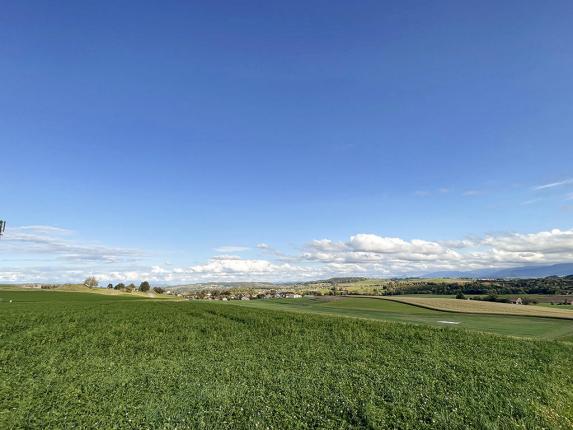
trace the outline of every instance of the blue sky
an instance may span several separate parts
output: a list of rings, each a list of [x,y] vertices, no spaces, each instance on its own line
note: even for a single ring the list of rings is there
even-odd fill
[[[197,280],[300,279],[341,274],[370,274],[385,276],[434,270],[573,261],[573,35],[571,2],[448,2],[369,1],[253,2],[17,2],[5,2],[0,17],[0,134],[2,195],[0,217],[8,220],[8,229],[0,245],[0,280],[70,280],[94,273],[103,280],[151,278],[157,282],[188,282]]]

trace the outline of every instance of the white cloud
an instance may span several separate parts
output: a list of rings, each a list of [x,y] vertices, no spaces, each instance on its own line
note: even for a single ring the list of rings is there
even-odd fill
[[[125,261],[131,261],[143,255],[141,251],[133,249],[105,246],[98,244],[79,243],[68,236],[73,234],[71,230],[48,226],[24,226],[7,229],[2,241],[4,245],[0,249],[0,253],[5,253],[11,255],[36,255],[41,254],[53,258],[70,262],[80,261],[89,262],[104,262],[113,263]]]
[[[265,253],[278,259],[278,260],[285,261],[292,261],[297,259],[297,257],[288,255],[276,249],[272,246],[266,243],[260,243],[256,245],[256,248]]]
[[[343,242],[325,238],[310,241],[295,255],[286,255],[267,244],[257,244],[265,258],[242,258],[234,253],[217,255],[197,264],[158,264],[138,250],[77,242],[69,231],[35,227],[12,229],[3,240],[0,254],[7,256],[0,261],[0,282],[78,282],[90,274],[105,282],[132,282],[147,280],[157,283],[175,284],[205,281],[277,281],[315,279],[341,275],[382,276],[414,275],[441,270],[470,270],[493,267],[501,268],[527,264],[550,264],[562,262],[573,262],[573,229],[555,229],[531,233],[507,233],[444,241],[383,236],[371,233],[361,233],[353,235]],[[158,261],[165,261],[158,255]]]
[[[436,193],[441,194],[445,194],[450,192],[450,189],[446,187],[442,187],[433,191],[423,190],[418,190],[414,192],[414,195],[418,197],[427,197],[432,195]]]
[[[478,239],[463,239],[461,240],[450,240],[440,241],[440,244],[448,248],[456,249],[460,249],[473,247],[477,245],[477,244],[476,240],[480,240]]]
[[[534,204],[539,202],[543,199],[535,198],[534,199],[530,199],[522,202],[521,205],[526,206]]]
[[[212,257],[211,256],[211,260],[240,260],[241,258],[240,256],[234,255],[217,255]]]
[[[209,273],[213,274],[222,273],[242,273],[253,274],[270,273],[281,269],[281,267],[266,260],[254,259],[250,259],[230,258],[224,256],[216,258],[213,258],[207,263],[190,267],[191,272],[198,273]]]
[[[339,242],[334,242],[328,239],[322,239],[318,240],[313,240],[308,246],[316,250],[321,251],[339,251],[344,250],[348,247],[346,244]]]
[[[568,178],[563,180],[546,184],[540,185],[533,187],[533,190],[542,190],[549,189],[566,185],[573,184],[573,178]]]
[[[527,234],[514,234],[490,235],[483,238],[444,241],[410,240],[394,237],[385,237],[372,234],[358,234],[353,236],[346,242],[334,242],[327,240],[309,242],[303,258],[309,261],[350,266],[358,264],[368,273],[414,274],[439,270],[469,270],[492,267],[508,267],[515,265],[532,263],[541,264],[548,264],[569,261],[573,261],[573,230],[556,230]]]
[[[428,254],[442,253],[445,249],[436,242],[430,242],[422,240],[413,240],[409,242],[399,238],[387,237],[383,237],[372,234],[358,234],[350,238],[349,244],[353,250],[358,251],[380,253],[393,253],[402,252]]]
[[[217,252],[224,253],[237,253],[246,251],[250,249],[250,248],[245,246],[229,245],[225,245],[227,246],[222,246],[215,248],[216,253]]]
[[[479,190],[467,190],[462,193],[463,196],[474,196],[482,194],[483,193]]]
[[[276,262],[262,259],[244,259],[234,256],[218,256],[210,259],[207,262],[186,267],[181,267],[173,269],[156,268],[152,274],[141,274],[147,279],[158,281],[192,282],[209,281],[251,281],[288,280],[310,278],[321,273],[315,268]]]
[[[12,228],[8,231],[17,232],[23,232],[31,234],[36,234],[43,235],[41,234],[56,235],[70,235],[74,233],[72,230],[67,229],[54,226],[40,225],[30,225],[28,226],[21,226]]]
[[[573,253],[573,230],[566,230],[552,229],[554,230],[528,234],[510,234],[499,236],[487,236],[482,243],[490,246],[496,250],[505,252],[522,253],[542,253],[543,257],[549,254],[566,254]]]

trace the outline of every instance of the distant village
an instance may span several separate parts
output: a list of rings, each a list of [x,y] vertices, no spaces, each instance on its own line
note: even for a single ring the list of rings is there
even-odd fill
[[[293,299],[305,297],[314,297],[314,295],[306,294],[305,295],[293,292],[272,291],[252,293],[234,293],[228,290],[229,291],[217,292],[208,292],[198,291],[200,292],[182,294],[171,291],[166,292],[167,295],[172,295],[190,300],[218,300],[223,301],[238,300],[249,301],[247,300],[266,299]]]

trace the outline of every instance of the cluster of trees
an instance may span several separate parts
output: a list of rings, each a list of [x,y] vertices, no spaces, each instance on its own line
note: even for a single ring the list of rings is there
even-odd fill
[[[552,305],[558,304],[556,305],[571,305],[573,304],[573,300],[569,300],[566,298],[560,302],[554,303],[556,302],[551,302]]]
[[[107,286],[108,289],[113,289],[117,290],[130,292],[134,291],[147,292],[153,289],[154,293],[161,294],[165,292],[164,288],[158,287],[154,287],[152,288],[148,281],[144,281],[140,283],[139,287],[132,283],[126,285],[123,283],[119,283],[114,286],[113,284],[109,283]],[[97,280],[93,277],[88,278],[83,284],[91,288],[97,287]]]
[[[437,294],[450,295],[461,293],[465,295],[502,294],[545,294],[549,295],[564,294],[573,294],[573,279],[570,277],[558,278],[550,277],[552,278],[532,279],[482,280],[476,280],[464,283],[453,280],[452,282],[418,282],[410,284],[403,284],[396,288],[386,292],[387,295],[415,294]]]
[[[511,303],[511,299],[504,297],[499,297],[495,294],[489,294],[484,297],[472,297],[471,299],[473,300],[493,302],[504,303]],[[528,297],[522,297],[522,304],[526,305],[539,303],[537,301]],[[465,300],[466,296],[461,292],[456,295],[456,299],[461,299]]]
[[[89,277],[84,280],[84,286],[91,288],[94,288],[98,286],[98,282],[96,278],[92,276]]]
[[[339,284],[345,284],[363,281],[368,280],[368,278],[362,277],[336,277],[326,280],[326,283],[327,282],[334,285]]]
[[[108,289],[112,289],[124,291],[128,291],[130,292],[136,290],[142,292],[146,292],[150,291],[151,287],[148,281],[142,281],[138,287],[132,283],[126,286],[124,283],[119,283],[115,286],[110,283],[107,287]],[[158,294],[162,294],[165,290],[160,287],[153,287],[153,291]]]

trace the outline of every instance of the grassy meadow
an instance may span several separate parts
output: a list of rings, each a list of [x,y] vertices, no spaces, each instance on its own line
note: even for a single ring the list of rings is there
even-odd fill
[[[550,318],[544,318],[504,315],[482,315],[469,313],[453,312],[431,309],[427,307],[415,306],[399,300],[408,298],[404,296],[398,296],[396,301],[394,296],[389,298],[339,297],[323,297],[296,299],[268,300],[260,300],[237,303],[242,306],[267,309],[369,319],[387,321],[395,321],[426,325],[437,327],[448,327],[478,331],[518,337],[549,339],[573,342],[573,320]],[[453,298],[447,299],[440,298],[440,300],[449,300],[454,303],[460,301]],[[547,310],[541,306],[541,312]],[[539,310],[538,306],[533,308]]]
[[[40,291],[0,291],[0,428],[184,428],[215,429],[354,428],[447,429],[569,428],[573,427],[573,345],[553,340],[521,339],[454,329],[299,312],[285,312],[271,300],[245,303],[186,302],[68,292]],[[396,314],[408,307],[423,317],[425,312],[438,312],[389,301]],[[369,299],[360,299],[365,311],[379,312]]]

